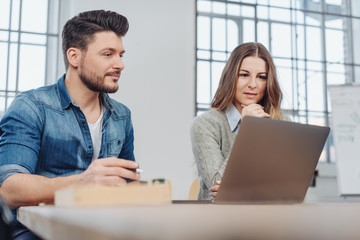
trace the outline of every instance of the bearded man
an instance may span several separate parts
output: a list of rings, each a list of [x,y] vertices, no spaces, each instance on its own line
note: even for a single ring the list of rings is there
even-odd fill
[[[110,98],[107,93],[115,93],[118,89],[118,81],[124,66],[122,59],[125,52],[122,40],[128,30],[129,24],[125,17],[112,11],[96,10],[81,13],[69,20],[65,25],[62,32],[63,50],[66,72],[54,85],[47,86],[21,93],[14,100],[1,120],[0,127],[0,195],[14,211],[20,206],[33,205],[54,200],[54,192],[59,189],[73,184],[90,183],[109,185],[118,185],[125,184],[130,181],[139,181],[140,175],[134,171],[138,166],[134,157],[134,143],[133,129],[130,110],[122,104]],[[37,239],[35,235],[15,220],[13,239]]]

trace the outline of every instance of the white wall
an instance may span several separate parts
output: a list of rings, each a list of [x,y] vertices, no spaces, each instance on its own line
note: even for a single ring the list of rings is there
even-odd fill
[[[78,13],[87,10],[102,9],[115,11],[127,17],[131,26],[128,33],[123,40],[126,52],[124,57],[125,69],[120,77],[119,91],[112,97],[131,108],[135,134],[135,156],[144,171],[141,176],[144,181],[153,178],[165,178],[172,181],[172,199],[187,199],[189,187],[196,176],[196,169],[191,151],[190,136],[190,126],[195,110],[195,4],[194,0],[75,0],[62,0],[60,26],[61,30],[67,20]],[[59,65],[60,73],[64,72],[62,53],[60,53]]]

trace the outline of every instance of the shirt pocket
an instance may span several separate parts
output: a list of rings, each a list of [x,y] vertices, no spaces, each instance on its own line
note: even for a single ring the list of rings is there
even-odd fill
[[[124,143],[124,139],[119,139],[121,138],[117,139],[107,143],[107,145],[109,157],[118,157],[119,153],[120,154],[122,147]]]

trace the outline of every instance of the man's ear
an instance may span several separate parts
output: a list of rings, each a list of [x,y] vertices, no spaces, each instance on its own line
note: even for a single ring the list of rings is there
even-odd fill
[[[77,48],[69,48],[67,51],[67,58],[69,63],[72,67],[77,68],[79,66],[81,58],[81,51]]]

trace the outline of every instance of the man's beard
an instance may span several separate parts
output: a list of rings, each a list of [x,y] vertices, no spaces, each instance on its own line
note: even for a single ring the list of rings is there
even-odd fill
[[[104,83],[104,79],[109,73],[105,74],[104,77],[101,76],[90,70],[85,69],[83,65],[82,64],[81,68],[84,71],[79,71],[79,76],[82,82],[91,90],[97,92],[111,93],[115,93],[118,89],[118,85],[114,86],[106,86]]]

